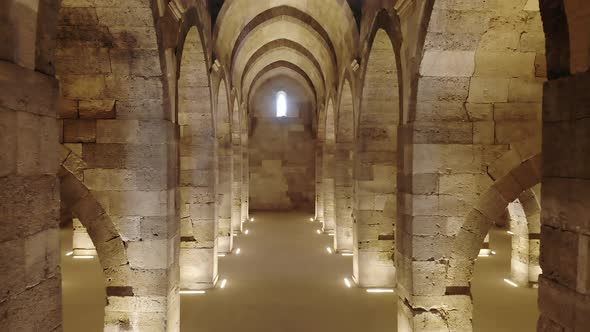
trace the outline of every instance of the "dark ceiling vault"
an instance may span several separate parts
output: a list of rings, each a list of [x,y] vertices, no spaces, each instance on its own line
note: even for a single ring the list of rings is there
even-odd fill
[[[358,29],[360,29],[360,23],[362,15],[362,6],[363,0],[347,0],[355,19],[356,24]],[[215,25],[217,17],[225,1],[226,0],[208,0],[208,7],[211,13],[212,25]],[[256,1],[258,0],[251,0]],[[317,1],[323,1],[319,0]]]
[[[220,12],[225,0],[208,0],[208,6],[211,16],[212,26],[214,26],[216,22],[217,17],[219,13]]]
[[[357,27],[360,31],[360,25],[362,14],[362,6],[363,0],[347,0],[347,1],[355,19],[356,25],[357,23]]]

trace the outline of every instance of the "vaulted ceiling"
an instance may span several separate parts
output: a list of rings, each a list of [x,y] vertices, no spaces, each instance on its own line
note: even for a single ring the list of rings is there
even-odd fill
[[[313,90],[318,105],[323,105],[334,89],[343,70],[357,56],[358,44],[358,24],[360,19],[362,0],[305,0],[209,0],[209,6],[214,24],[213,36],[215,57],[228,69],[228,79],[237,90],[243,101],[247,102],[252,90],[260,86],[259,80],[268,81],[276,75],[292,77],[294,81],[306,85],[305,89]]]

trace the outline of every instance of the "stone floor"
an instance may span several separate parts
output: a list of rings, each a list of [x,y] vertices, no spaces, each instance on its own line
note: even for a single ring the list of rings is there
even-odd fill
[[[329,235],[318,235],[319,224],[309,222],[310,215],[299,213],[256,213],[254,222],[245,224],[250,234],[238,236],[234,248],[241,248],[240,253],[220,258],[220,280],[227,279],[226,288],[213,290],[203,295],[181,295],[181,331],[224,332],[234,331],[279,332],[325,331],[330,332],[383,332],[396,331],[396,302],[394,294],[369,294],[360,289],[345,287],[343,279],[351,274],[352,258],[327,253],[326,248],[330,246],[332,239]],[[491,235],[491,246],[499,254],[477,261],[473,288],[475,305],[474,318],[474,331],[481,332],[516,331],[521,332],[534,331],[538,313],[536,307],[537,291],[533,289],[514,288],[504,283],[503,278],[509,278],[510,237],[502,230],[494,230]],[[64,288],[64,332],[101,331],[104,300],[104,286],[98,260],[75,259],[64,256],[62,265]],[[71,231],[64,229],[62,241],[63,255],[71,248]]]

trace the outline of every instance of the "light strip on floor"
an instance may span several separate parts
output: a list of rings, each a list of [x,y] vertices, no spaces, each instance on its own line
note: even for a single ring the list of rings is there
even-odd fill
[[[317,235],[318,234],[321,234],[321,230],[317,229],[319,230],[316,230]]]
[[[332,254],[333,253],[332,248],[328,247],[326,249],[329,254]]]
[[[244,232],[245,235],[248,235],[249,234],[249,230],[247,228]]]
[[[241,251],[241,248],[238,248],[235,253],[237,255],[239,255]]]
[[[66,253],[65,256],[72,256],[73,255],[73,251],[70,251]]]
[[[504,281],[505,282],[510,285],[514,287],[518,287],[518,285],[512,281],[508,279],[503,279]]]
[[[328,233],[329,236],[333,236],[336,234],[332,232],[333,233]]]
[[[347,287],[350,288],[352,287],[352,285],[348,278],[344,278],[344,282]]]
[[[252,217],[250,218],[250,222],[254,222],[255,219]]]
[[[179,294],[204,294],[207,292],[203,290],[181,290],[180,289]]]
[[[492,256],[493,255],[496,255],[496,252],[495,251],[491,251]]]
[[[395,291],[392,289],[386,289],[376,288],[372,288],[370,289],[366,289],[366,292],[369,293],[392,293]]]
[[[514,235],[514,232],[510,231],[508,231],[506,232],[510,235]]]
[[[75,259],[92,259],[95,257],[91,255],[73,255],[75,256],[71,256]]]
[[[353,253],[349,253],[343,252],[345,253],[341,253],[342,256],[353,256]]]
[[[213,285],[216,285],[218,281],[219,277],[219,274],[217,274],[214,279],[213,281]]]
[[[312,218],[308,219],[312,222],[314,222],[314,218]]]
[[[227,283],[227,279],[223,279],[220,285],[221,290],[222,289],[225,288],[225,287]]]
[[[225,253],[222,253],[218,254],[218,257],[224,257],[227,255]]]

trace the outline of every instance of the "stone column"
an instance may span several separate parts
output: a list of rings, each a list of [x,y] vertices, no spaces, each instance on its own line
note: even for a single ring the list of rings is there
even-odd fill
[[[232,168],[233,174],[231,198],[232,209],[231,221],[232,234],[240,234],[242,231],[242,224],[243,220],[242,213],[242,180],[243,182],[242,173],[242,148],[239,139],[236,144],[232,144],[233,156],[233,163]]]
[[[242,213],[241,211],[242,219],[242,224],[249,219],[249,158],[248,147],[249,146],[245,145],[242,150],[242,187],[241,185],[242,192],[241,205]]]
[[[315,220],[323,224],[324,222],[324,209],[323,176],[323,151],[322,142],[316,140],[315,159],[315,191],[316,193]]]
[[[22,331],[61,330],[61,289],[59,232],[60,204],[57,175],[58,165],[58,145],[59,133],[56,118],[58,94],[58,83],[53,77],[0,60],[0,167],[0,325],[7,331]]]
[[[590,101],[587,94],[590,89],[590,72],[557,79],[545,82],[543,116],[543,165],[541,229],[541,250],[540,263],[543,273],[539,278],[539,306],[541,314],[538,325],[538,331],[586,331],[590,323],[590,226],[587,219],[590,214],[590,139]]]
[[[324,217],[323,228],[324,232],[334,232],[336,227],[335,220],[335,194],[334,163],[334,147],[332,144],[324,143],[323,148],[323,156],[322,160],[323,164],[322,169],[322,181],[324,205]]]
[[[217,152],[216,200],[216,218],[218,225],[218,252],[223,253],[231,253],[233,246],[233,239],[231,218],[232,212],[232,194],[233,172],[233,154],[231,146],[229,142],[225,143],[218,143]]]
[[[352,212],[353,180],[352,176],[353,166],[353,143],[344,143],[338,142],[335,154],[335,216],[336,230],[334,238],[334,247],[337,252],[352,252],[353,246],[353,227]]]
[[[159,331],[179,329],[179,257],[180,237],[179,216],[176,204],[178,197],[178,126],[169,119],[175,119],[171,106],[166,81],[170,76],[161,70],[176,67],[169,51],[166,59],[161,58],[153,12],[147,0],[132,2],[93,2],[94,7],[77,7],[74,2],[62,3],[56,54],[56,71],[60,80],[61,95],[60,116],[63,120],[63,143],[80,143],[82,159],[86,164],[83,174],[83,182],[100,206],[79,208],[89,213],[102,213],[116,224],[125,243],[128,265],[118,269],[116,279],[125,281],[107,288],[107,305],[105,309],[105,330]],[[121,12],[133,12],[134,19],[121,19]]]
[[[209,105],[194,101],[195,95],[205,97],[209,95],[208,87],[199,86],[179,90],[179,101],[185,108],[179,116],[180,132],[180,205],[181,240],[180,247],[180,289],[205,289],[212,288],[218,273],[217,260],[217,224],[215,218],[215,206],[216,202],[215,189],[214,133],[210,125],[211,121],[211,110]]]
[[[511,280],[523,287],[537,287],[538,277],[541,272],[539,265],[539,215],[537,207],[537,213],[529,214],[525,211],[525,205],[537,204],[530,191],[525,191],[518,199],[508,205],[508,215],[512,240],[511,271]]]
[[[353,271],[356,283],[362,287],[393,287],[395,283],[395,269],[393,253],[394,238],[393,231],[396,209],[395,194],[386,194],[386,190],[391,190],[395,187],[389,183],[377,184],[373,181],[361,181],[356,182],[356,198],[353,229],[354,236],[353,261]],[[389,181],[395,177],[395,173],[386,168],[382,170],[388,173],[388,178],[380,177]]]

